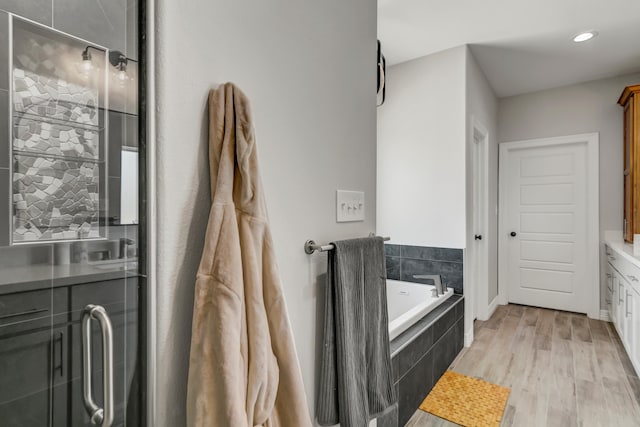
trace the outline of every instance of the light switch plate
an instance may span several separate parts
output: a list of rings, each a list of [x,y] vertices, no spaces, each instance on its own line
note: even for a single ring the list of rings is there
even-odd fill
[[[364,192],[356,191],[337,190],[336,197],[336,222],[344,222],[365,221],[364,211],[365,213],[365,196]]]

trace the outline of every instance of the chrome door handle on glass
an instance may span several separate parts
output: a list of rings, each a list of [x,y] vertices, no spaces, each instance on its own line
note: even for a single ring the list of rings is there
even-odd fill
[[[90,304],[85,307],[82,320],[83,348],[83,391],[84,405],[88,413],[93,424],[103,427],[111,427],[114,417],[113,374],[113,330],[112,325],[104,307]],[[92,359],[91,346],[91,319],[97,320],[101,330],[102,336],[103,360],[103,393],[104,403],[102,409],[94,402],[92,394],[92,382],[91,377],[92,373],[91,364]]]

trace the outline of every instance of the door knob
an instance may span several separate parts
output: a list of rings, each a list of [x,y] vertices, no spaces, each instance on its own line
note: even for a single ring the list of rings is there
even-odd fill
[[[482,235],[478,235],[477,233],[474,237],[475,240],[482,240]]]
[[[514,231],[512,231],[510,234],[511,237],[514,237],[518,234]]]

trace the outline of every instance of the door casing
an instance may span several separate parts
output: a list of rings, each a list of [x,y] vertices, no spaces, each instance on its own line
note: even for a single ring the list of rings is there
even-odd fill
[[[496,237],[489,235],[488,213],[489,191],[488,181],[489,143],[489,132],[485,126],[478,121],[476,117],[471,117],[471,159],[472,165],[471,212],[469,236],[467,236],[468,246],[469,273],[466,288],[472,290],[469,301],[469,305],[472,310],[471,319],[488,320],[492,313],[488,299],[489,291],[488,240]],[[482,235],[482,240],[476,241],[474,237],[475,233]]]
[[[600,319],[599,231],[599,134],[598,132],[518,141],[501,143],[499,147],[499,163],[501,172],[506,170],[505,166],[509,160],[509,153],[513,150],[566,145],[582,141],[586,142],[587,160],[587,269],[586,275],[587,279],[586,287],[588,291],[587,315],[591,318]],[[499,173],[498,270],[498,293],[501,304],[507,304],[509,300],[508,291],[508,274],[507,255],[508,231],[505,220],[507,185],[506,178],[503,173]]]

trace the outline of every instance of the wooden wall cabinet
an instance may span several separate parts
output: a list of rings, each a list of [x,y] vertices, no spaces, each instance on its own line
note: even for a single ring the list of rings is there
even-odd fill
[[[624,206],[623,235],[626,242],[632,243],[634,234],[640,234],[640,137],[640,85],[633,85],[625,88],[617,102],[624,108],[623,130],[624,146]]]

